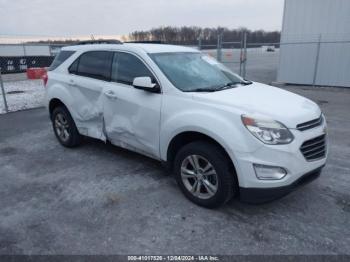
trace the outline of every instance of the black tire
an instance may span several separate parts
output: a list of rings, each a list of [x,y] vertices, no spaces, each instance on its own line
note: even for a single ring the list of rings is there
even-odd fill
[[[201,206],[208,208],[214,208],[222,205],[231,199],[238,191],[238,184],[235,172],[230,160],[221,147],[210,142],[204,141],[196,141],[186,145],[180,149],[175,158],[174,167],[175,178],[181,190],[188,199]],[[206,160],[209,162],[216,172],[215,185],[216,183],[216,191],[213,195],[206,199],[203,199],[194,195],[186,186],[181,174],[181,166],[187,162],[190,156],[195,156],[199,159]],[[205,191],[210,192],[204,188],[203,189],[204,184],[202,181],[202,185],[200,191]],[[187,182],[187,187],[191,184]],[[194,178],[194,182],[198,178]]]
[[[75,123],[66,107],[62,106],[57,106],[53,111],[51,117],[53,129],[56,137],[60,143],[62,145],[69,148],[75,147],[81,144],[82,138],[82,137],[79,133],[75,124]],[[61,135],[60,137],[59,131],[56,127],[55,120],[60,116],[62,116],[66,121],[66,129],[69,135],[67,139],[63,139]]]

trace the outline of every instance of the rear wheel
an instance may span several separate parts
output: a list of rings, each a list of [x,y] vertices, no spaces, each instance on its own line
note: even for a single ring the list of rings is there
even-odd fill
[[[73,119],[72,118],[69,112],[65,107],[61,106],[54,108],[52,115],[52,123],[55,135],[58,140],[63,146],[68,147],[73,147],[78,146],[81,142],[82,138],[77,129]]]
[[[204,207],[213,208],[222,205],[232,198],[232,197],[237,191],[237,184],[236,177],[233,171],[228,158],[220,147],[212,143],[204,141],[196,141],[184,146],[178,153],[175,159],[175,173],[177,182],[185,196],[193,202]]]

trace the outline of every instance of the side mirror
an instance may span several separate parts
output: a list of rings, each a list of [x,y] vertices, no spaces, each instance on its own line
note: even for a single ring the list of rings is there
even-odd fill
[[[146,91],[155,92],[159,92],[159,88],[157,84],[153,83],[151,78],[149,77],[135,77],[133,81],[133,86],[138,89],[141,89]]]

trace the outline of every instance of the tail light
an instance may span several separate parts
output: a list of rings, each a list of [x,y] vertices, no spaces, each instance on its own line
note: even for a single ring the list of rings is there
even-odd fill
[[[42,77],[43,81],[44,87],[46,87],[48,80],[48,75],[46,72],[45,75],[44,73]]]

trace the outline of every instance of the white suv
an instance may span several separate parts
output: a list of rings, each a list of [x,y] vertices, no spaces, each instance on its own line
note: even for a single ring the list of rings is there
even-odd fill
[[[303,97],[277,88],[243,79],[211,57],[191,48],[170,45],[126,43],[124,44],[95,44],[64,47],[53,63],[45,80],[47,104],[56,137],[63,146],[74,147],[80,143],[83,136],[88,136],[132,150],[164,162],[174,173],[178,184],[185,196],[197,204],[207,207],[215,207],[226,202],[235,195],[246,201],[253,202],[265,202],[284,195],[302,183],[316,177],[327,161],[326,121],[317,104]]]

